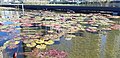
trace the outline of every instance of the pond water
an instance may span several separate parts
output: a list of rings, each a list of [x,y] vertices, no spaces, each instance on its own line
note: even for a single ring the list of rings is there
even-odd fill
[[[100,54],[101,58],[104,58],[105,53],[105,49],[107,36],[106,34],[102,34],[101,37],[101,44],[100,49],[101,47],[100,52],[101,50]]]
[[[115,31],[103,32],[96,34],[85,32],[82,34],[85,36],[77,36],[74,38],[71,39],[73,40],[65,40],[63,35],[63,37],[61,37],[60,41],[56,41],[55,44],[49,46],[48,48],[52,49],[53,48],[57,48],[55,49],[62,50],[68,52],[68,54],[67,58],[120,58],[120,32],[119,30],[113,30]],[[9,32],[0,32],[0,46],[2,46],[6,41],[11,39],[18,34],[21,33],[21,30],[16,30],[17,29],[13,30],[14,31],[7,33]],[[17,48],[13,49],[7,49],[6,48],[5,53],[8,57],[8,58],[12,58],[12,57],[15,52],[22,53],[24,50],[22,46],[22,42],[20,42],[19,46]],[[7,19],[9,19],[13,17],[14,16],[10,16],[12,15],[20,13],[16,11],[1,11],[2,18]],[[18,55],[17,58],[28,58],[23,55]],[[9,21],[4,23],[7,25],[7,24],[11,24],[13,23]],[[11,15],[9,15],[10,13]]]

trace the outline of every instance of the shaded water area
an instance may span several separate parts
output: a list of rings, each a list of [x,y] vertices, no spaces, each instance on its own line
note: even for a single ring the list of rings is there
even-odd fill
[[[64,36],[60,38],[60,39],[59,43],[57,40],[54,44],[47,47],[49,49],[56,48],[54,49],[62,50],[68,52],[68,54],[67,58],[120,58],[120,54],[119,56],[120,52],[120,30],[115,30],[111,31],[101,31],[101,32],[97,34],[86,32],[81,33],[84,35],[82,36],[77,36],[73,38],[71,39],[73,40],[66,40],[65,41]],[[13,31],[9,33],[5,32],[0,32],[0,46],[2,46],[5,41],[6,43],[6,41],[11,39],[18,34],[21,33],[21,30],[16,30],[17,29],[13,30]],[[21,41],[19,45],[17,48],[13,49],[6,49],[4,54],[8,56],[3,56],[6,58],[12,58],[13,54],[16,52],[21,53],[25,51],[23,45]],[[19,16],[19,12],[15,11],[0,11],[0,12],[4,19],[8,19],[13,17],[11,17],[12,14],[10,16],[7,14],[11,13],[13,13],[13,15],[17,13]],[[17,58],[33,58],[31,57],[22,55],[18,55]],[[6,25],[9,24],[11,23],[6,23]],[[38,30],[37,27],[36,30]]]

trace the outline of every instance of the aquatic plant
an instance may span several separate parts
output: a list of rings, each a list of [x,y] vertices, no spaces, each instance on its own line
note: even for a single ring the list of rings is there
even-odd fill
[[[64,51],[60,51],[56,49],[52,49],[44,51],[40,51],[39,49],[35,48],[35,50],[34,48],[32,52],[28,52],[20,53],[25,55],[28,56],[29,56],[41,58],[66,58],[68,54],[68,53]]]
[[[9,40],[5,42],[3,46],[5,50],[6,48],[11,49],[17,48],[19,43],[20,43],[20,41],[10,40]]]
[[[35,47],[41,49],[46,49],[47,44],[48,45],[50,45],[54,44],[54,41],[53,40],[49,40],[39,39],[27,39],[23,41],[24,45],[25,43],[27,47],[31,47],[31,48]]]

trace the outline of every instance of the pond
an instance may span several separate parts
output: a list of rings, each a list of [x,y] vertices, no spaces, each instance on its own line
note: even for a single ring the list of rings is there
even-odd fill
[[[113,30],[111,31],[101,31],[98,33],[94,33],[86,32],[86,31],[81,33],[82,35],[83,36],[78,36],[74,37],[70,40],[65,40],[65,36],[61,36],[59,40],[60,41],[55,41],[53,45],[49,45],[48,44],[47,49],[56,49],[60,51],[63,51],[67,52],[68,55],[67,58],[119,58],[120,56],[119,57],[120,51],[119,52],[120,48],[120,30]],[[27,47],[23,45],[26,45],[24,44],[23,43],[21,39],[20,42],[16,49],[10,49],[6,48],[3,53],[4,54],[4,58],[12,58],[14,53],[18,52],[17,58],[33,58],[28,55],[19,54],[19,53],[28,52],[26,51],[30,52],[31,50],[32,49]],[[23,38],[19,36],[21,35],[19,34],[24,33],[22,29],[16,29],[18,28],[22,28],[18,25],[16,28],[16,26],[12,26],[11,28],[15,29],[9,32],[0,32],[0,46],[3,46],[5,42],[12,39],[16,36],[20,37],[18,38]],[[2,21],[1,19],[5,19],[4,24],[6,25],[15,24],[11,21],[8,20],[13,18],[15,19],[19,18],[19,11],[0,11],[2,17],[0,20]],[[27,27],[30,29],[37,31],[41,30],[40,28],[32,27]],[[15,16],[18,16],[18,17],[14,17],[15,14],[18,14]],[[34,34],[37,32],[31,32]],[[27,33],[30,33],[28,30]],[[45,51],[44,49],[43,51]]]

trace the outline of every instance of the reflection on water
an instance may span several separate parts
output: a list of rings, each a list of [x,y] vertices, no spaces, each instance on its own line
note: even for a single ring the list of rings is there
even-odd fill
[[[0,13],[3,19],[4,17],[4,19],[11,18],[16,18],[14,17],[18,18],[19,16],[19,12],[17,11],[0,11]],[[14,16],[15,15],[17,16]]]
[[[86,36],[82,37],[78,36],[74,38],[71,38],[73,39],[68,41],[64,39],[64,35],[63,38],[62,36],[59,42],[56,41],[54,45],[49,46],[50,49],[55,48],[59,50],[63,50],[69,53],[68,58],[120,58],[119,54],[120,48],[120,31],[116,30],[118,31],[111,31],[106,33],[106,31],[104,34],[100,34],[100,37],[99,34],[94,34],[86,32],[82,33]],[[0,46],[2,46],[4,42],[5,42],[10,39],[11,39],[18,34],[22,32],[19,30],[15,30],[13,31],[9,32],[11,33],[0,32]],[[18,52],[20,53],[24,51],[22,46],[22,42],[20,42],[19,46],[15,49],[6,49],[6,51],[10,56],[12,58],[14,52]],[[7,16],[8,14],[18,14],[18,12],[10,11],[11,12],[7,11],[1,11],[1,15],[4,16],[1,18],[12,18],[12,16],[10,15],[11,16]],[[24,58],[24,56],[22,55],[20,55],[16,58]],[[17,27],[19,27],[18,25]]]
[[[11,39],[13,39],[13,37],[20,33],[20,30],[14,30],[10,32],[0,32],[0,46],[4,46],[2,45],[7,41]],[[4,10],[6,11],[0,11],[0,15],[2,19],[0,19],[1,22],[4,18],[4,20],[11,19],[12,20],[14,18],[18,18],[19,16],[19,12],[17,11],[8,11]],[[10,50],[12,49],[6,49],[4,54],[5,54],[4,58],[13,58],[13,54],[17,51],[18,52],[23,52],[23,49],[21,45],[23,44],[21,42],[18,47],[15,49]],[[12,23],[14,22],[8,21],[4,21],[4,23],[3,21],[4,25],[14,24]],[[23,58],[23,56],[19,56],[16,58],[21,58],[22,57]],[[16,15],[16,16],[15,17],[15,15]],[[13,25],[13,27],[14,27],[14,26]],[[8,55],[10,56],[7,56]]]
[[[118,58],[120,57],[120,31],[110,31],[112,32],[108,33],[108,35],[107,39],[108,37],[107,42],[107,44],[106,47],[107,45],[106,50],[106,54],[107,56],[105,57]],[[108,40],[109,38],[109,42]]]
[[[20,33],[20,30],[15,30],[10,33],[5,33],[3,34],[1,31],[0,34],[3,35],[5,35],[0,37],[1,41],[0,42],[0,46],[4,46],[2,45],[7,41],[11,39],[13,39],[13,37]],[[22,43],[22,41],[17,48],[13,49],[8,49],[8,47],[5,51],[5,54],[6,52],[9,56],[9,58],[12,58],[14,53],[17,52],[23,52]],[[21,58],[22,57],[23,58],[23,56],[19,56],[16,58]]]
[[[105,54],[105,49],[107,36],[106,34],[101,34],[101,38],[100,51],[100,58],[104,58]]]
[[[68,51],[71,50],[69,49],[73,47],[72,46],[73,42],[71,40],[69,41],[65,40],[64,36],[62,36],[60,40],[60,44],[52,45],[51,48],[56,48],[62,50]]]

